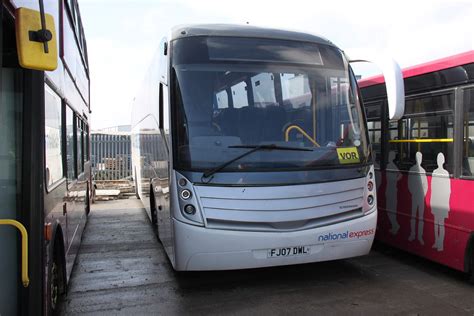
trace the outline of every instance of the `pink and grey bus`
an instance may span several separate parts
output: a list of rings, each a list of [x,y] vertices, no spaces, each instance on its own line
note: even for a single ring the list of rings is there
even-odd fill
[[[474,277],[474,128],[474,50],[464,53],[408,68],[403,71],[406,95],[405,113],[402,119],[392,122],[387,118],[385,89],[383,77],[373,77],[359,81],[368,120],[368,132],[375,156],[379,214],[376,238],[386,243],[464,272],[470,273],[472,281]]]

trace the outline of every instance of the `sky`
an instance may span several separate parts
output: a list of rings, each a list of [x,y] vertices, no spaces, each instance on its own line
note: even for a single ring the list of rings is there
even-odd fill
[[[130,124],[130,106],[161,39],[168,34],[171,27],[181,24],[202,23],[230,23],[288,29],[318,34],[330,40],[349,54],[353,51],[366,51],[375,54],[382,53],[392,55],[402,68],[474,49],[474,0],[385,0],[330,1],[314,0],[269,1],[259,0],[220,1],[204,0],[79,0],[88,47],[91,81],[92,129]],[[367,76],[378,73],[374,66],[357,66],[354,72]]]

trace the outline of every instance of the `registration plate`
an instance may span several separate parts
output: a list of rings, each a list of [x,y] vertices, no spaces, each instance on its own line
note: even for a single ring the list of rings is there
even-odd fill
[[[267,257],[269,258],[280,257],[301,256],[308,255],[310,254],[310,247],[308,246],[295,246],[291,247],[277,248],[268,249],[267,253]]]

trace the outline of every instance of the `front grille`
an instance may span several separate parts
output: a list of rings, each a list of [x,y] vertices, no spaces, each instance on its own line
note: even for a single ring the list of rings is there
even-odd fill
[[[243,222],[223,220],[218,220],[210,218],[207,219],[207,227],[215,229],[233,230],[254,231],[270,232],[281,231],[292,231],[303,230],[326,226],[354,219],[363,216],[362,208],[358,208],[353,210],[347,211],[340,213],[312,219],[295,221],[277,222]]]
[[[354,219],[364,215],[362,210],[364,187],[364,179],[355,179],[337,183],[313,184],[292,186],[247,188],[243,187],[215,187],[195,186],[196,191],[206,222],[207,227],[217,229],[255,231],[296,231],[325,226]]]

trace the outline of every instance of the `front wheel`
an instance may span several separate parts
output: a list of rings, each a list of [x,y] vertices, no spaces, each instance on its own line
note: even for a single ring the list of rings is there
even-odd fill
[[[157,211],[155,198],[153,188],[151,185],[150,190],[150,205],[151,221],[153,225],[157,225]]]

